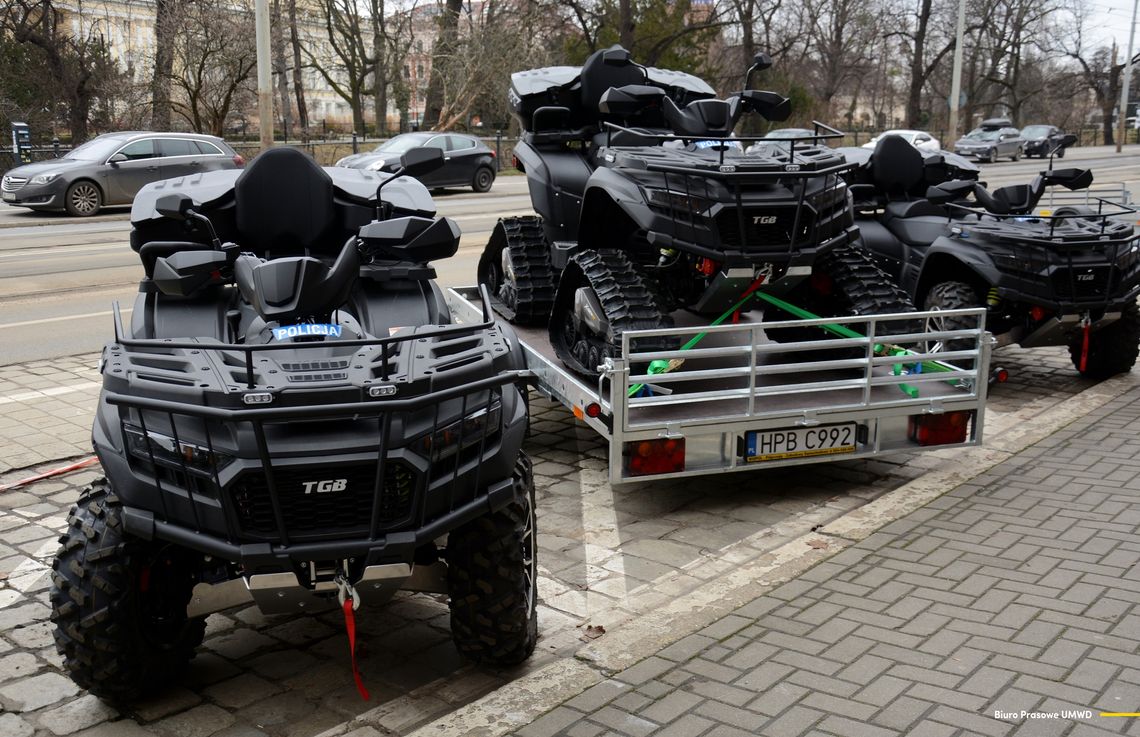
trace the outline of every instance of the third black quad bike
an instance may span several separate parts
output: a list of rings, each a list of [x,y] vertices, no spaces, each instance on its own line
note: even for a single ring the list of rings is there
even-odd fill
[[[513,74],[509,100],[524,132],[514,151],[518,167],[525,171],[536,216],[503,218],[497,225],[479,263],[479,283],[489,286],[499,311],[519,325],[549,325],[551,343],[562,362],[578,374],[596,377],[599,364],[619,353],[623,331],[672,327],[674,311],[683,309],[705,316],[722,315],[745,294],[758,289],[822,316],[882,314],[913,311],[909,298],[861,250],[851,246],[857,234],[843,173],[850,167],[841,155],[823,144],[843,134],[817,123],[815,136],[805,139],[764,139],[747,156],[733,132],[744,112],[779,121],[790,115],[790,101],[775,93],[748,89],[721,100],[704,81],[684,73],[640,66],[619,46],[593,53],[582,66],[537,69]],[[772,63],[761,53],[744,79]],[[639,350],[655,350],[652,339],[641,339]],[[783,339],[811,339],[788,330]]]
[[[530,463],[520,449],[528,419],[520,383],[523,360],[511,327],[495,322],[487,297],[482,318],[454,325],[429,263],[455,254],[460,234],[452,220],[437,218],[425,187],[402,173],[421,174],[443,163],[439,150],[410,151],[396,174],[321,167],[296,149],[273,149],[261,154],[242,172],[220,172],[148,185],[134,201],[132,242],[145,270],[128,329],[119,326],[101,358],[102,384],[92,442],[107,477],[86,488],[72,511],[53,566],[52,617],[65,668],[77,684],[110,701],[131,700],[176,681],[202,640],[208,613],[251,601],[267,613],[304,613],[340,606],[350,632],[356,606],[382,602],[398,589],[449,593],[453,639],[463,655],[494,664],[517,664],[532,653],[537,637],[534,491]]]
[[[925,309],[987,308],[986,326],[1002,345],[1014,343],[1027,347],[1066,345],[1080,374],[1095,379],[1129,371],[1136,361],[1140,339],[1140,314],[1136,302],[1140,289],[1140,245],[1134,225],[1118,218],[1136,211],[1099,199],[1096,206],[1062,206],[1045,215],[1034,214],[1046,187],[1059,186],[1072,190],[1087,189],[1094,179],[1091,170],[1052,168],[1052,164],[1029,184],[1006,186],[990,191],[977,181],[977,168],[950,154],[924,157],[899,137],[886,137],[855,171],[853,188],[862,240],[877,262]],[[945,329],[954,329],[953,318],[946,318]],[[1069,134],[1062,145],[1072,145],[1076,139]]]

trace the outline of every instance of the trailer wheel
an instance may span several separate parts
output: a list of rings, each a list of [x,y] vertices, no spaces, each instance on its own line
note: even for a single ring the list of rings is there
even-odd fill
[[[515,325],[545,325],[548,319],[555,294],[557,278],[550,259],[549,247],[545,238],[541,217],[528,216],[504,218],[497,223],[478,264],[478,282],[488,286],[496,310]]]
[[[1086,378],[1099,380],[1131,371],[1140,352],[1140,309],[1134,302],[1127,305],[1122,311],[1121,318],[1107,327],[1090,334],[1086,369],[1080,374]],[[1069,345],[1070,355],[1074,365],[1079,371],[1083,346],[1083,336],[1079,331]]]
[[[201,642],[206,628],[204,619],[185,616],[194,583],[194,559],[188,552],[172,546],[145,541],[129,536],[123,529],[121,503],[105,479],[100,479],[84,490],[69,515],[68,526],[53,564],[51,599],[55,641],[69,675],[80,686],[105,699],[120,702],[153,693],[178,679]]]
[[[523,662],[533,651],[537,641],[537,588],[535,495],[531,464],[526,455],[521,453],[516,463],[513,478],[519,497],[502,510],[480,517],[449,534],[447,553],[452,637],[459,652],[475,661],[501,665],[511,665]]]
[[[952,310],[977,307],[981,304],[977,293],[973,287],[963,282],[949,281],[936,284],[928,291],[923,308],[928,311]],[[975,322],[965,318],[950,316],[938,316],[925,319],[925,330],[946,331],[976,328]],[[967,350],[973,347],[973,341],[969,339],[951,339],[947,341],[936,340],[928,341],[925,347],[925,352],[932,353],[947,351]]]

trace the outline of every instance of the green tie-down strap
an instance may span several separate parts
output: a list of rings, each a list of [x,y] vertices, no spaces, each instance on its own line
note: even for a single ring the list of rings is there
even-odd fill
[[[710,327],[719,325],[744,306],[751,298],[756,297],[786,312],[802,319],[821,319],[818,315],[769,294],[754,291],[748,293],[736,304],[712,322]],[[918,355],[915,351],[888,343],[876,343],[872,349],[876,356],[893,356],[904,357],[910,355]],[[679,367],[684,362],[679,359],[668,361],[657,359],[650,362],[647,374],[657,375],[669,372]],[[818,326],[824,330],[840,337],[860,339],[866,336],[843,325],[831,323]],[[953,371],[952,367],[933,361],[924,361],[919,363],[911,363],[911,371],[915,373]],[[706,336],[708,332],[701,332],[685,343],[679,350],[683,351],[691,349]],[[906,384],[900,384],[899,389],[914,399],[919,396],[919,388]],[[634,397],[647,388],[643,383],[630,386],[629,396]],[[892,373],[897,376],[903,374],[904,362],[892,364]]]

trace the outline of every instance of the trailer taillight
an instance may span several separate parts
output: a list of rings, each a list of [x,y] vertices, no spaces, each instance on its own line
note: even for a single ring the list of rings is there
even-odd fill
[[[972,411],[957,411],[938,414],[913,415],[908,418],[908,434],[911,440],[923,446],[954,444],[965,442],[973,413]]]
[[[658,439],[627,442],[623,444],[623,455],[625,468],[628,476],[642,476],[681,472],[685,467],[685,438],[662,438]]]

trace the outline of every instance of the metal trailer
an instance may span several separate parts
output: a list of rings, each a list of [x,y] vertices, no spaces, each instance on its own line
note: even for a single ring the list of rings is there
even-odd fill
[[[874,316],[768,321],[743,313],[738,323],[710,327],[685,313],[676,313],[677,328],[624,332],[619,356],[606,359],[596,386],[569,371],[555,355],[545,328],[515,327],[538,392],[565,405],[577,418],[606,438],[609,448],[609,481],[617,483],[690,476],[981,444],[992,338],[985,330],[983,308]],[[480,322],[484,319],[476,287],[449,289],[447,299],[456,322]],[[823,324],[860,333],[859,337],[773,342],[769,335]],[[677,347],[703,333],[707,336],[691,348],[649,352],[634,351],[638,339],[663,337]],[[669,373],[648,374],[645,367],[653,360],[684,363]],[[943,330],[942,317],[967,316],[970,329]],[[912,355],[898,355],[903,347],[916,352]]]

